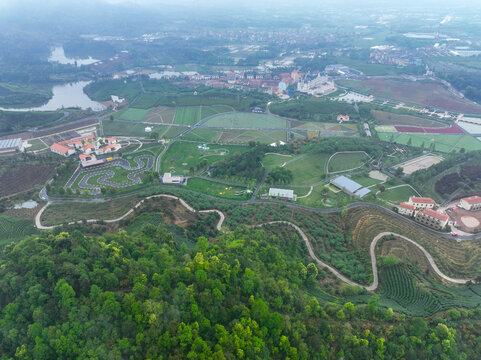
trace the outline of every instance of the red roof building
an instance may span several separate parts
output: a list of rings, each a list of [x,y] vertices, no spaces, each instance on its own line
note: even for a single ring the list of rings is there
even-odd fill
[[[428,208],[422,210],[417,213],[415,219],[419,222],[423,224],[436,229],[440,229],[444,228],[447,224],[449,219],[448,215],[438,212]]]
[[[433,209],[436,204],[434,200],[430,198],[424,197],[419,197],[411,196],[409,199],[408,203],[414,206],[416,210],[421,210],[427,208]]]
[[[469,211],[475,211],[481,209],[481,197],[476,195],[477,196],[472,196],[465,198],[461,199],[459,206]]]

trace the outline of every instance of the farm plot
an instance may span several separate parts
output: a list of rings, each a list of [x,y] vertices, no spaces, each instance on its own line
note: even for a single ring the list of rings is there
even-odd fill
[[[236,128],[251,129],[284,129],[288,126],[286,120],[271,115],[250,113],[235,112],[235,113],[220,114],[207,121],[204,125],[208,127]]]
[[[103,202],[90,203],[78,202],[70,202],[54,203],[48,206],[43,213],[41,219],[42,224],[47,226],[52,225],[57,225],[74,221],[93,219],[105,220],[117,218],[121,216],[131,209],[137,203],[142,199],[137,196],[130,196]]]
[[[340,152],[333,155],[329,160],[328,167],[328,171],[331,173],[347,171],[355,169],[360,167],[364,164],[369,160],[369,156],[364,152]]]
[[[441,128],[446,127],[446,124],[441,123],[437,121],[420,117],[410,115],[398,114],[380,110],[371,110],[371,113],[374,117],[376,121],[376,124],[383,125],[397,125],[416,126],[434,128]]]
[[[426,134],[391,134],[379,133],[379,138],[383,141],[423,148],[443,152],[459,151],[463,147],[468,151],[481,150],[481,142],[472,136],[466,135]]]
[[[176,109],[167,107],[159,106],[161,107],[157,107],[150,110],[147,115],[143,118],[143,122],[153,123],[172,124],[175,116]]]
[[[102,124],[104,135],[130,136],[137,137],[148,137],[149,135],[145,130],[146,125],[141,123],[128,123],[116,121],[104,120]],[[169,126],[165,125],[156,125],[153,130],[158,131],[162,133],[162,129],[166,130],[165,129]]]
[[[324,171],[324,167],[325,163],[329,157],[329,154],[319,153],[310,153],[298,159],[291,162],[285,166],[285,168],[292,171],[293,175],[293,179],[292,183],[295,185],[310,185],[323,180],[325,175]]]
[[[17,193],[31,189],[38,185],[44,185],[55,173],[55,165],[29,165],[17,164],[17,166],[5,166],[0,169],[0,197]]]
[[[409,103],[415,103],[433,107],[437,107],[449,111],[473,114],[477,114],[481,113],[481,106],[478,105],[466,99],[461,99],[456,97],[446,88],[440,83],[432,81],[405,81],[389,79],[380,79],[372,78],[367,80],[357,81],[341,81],[342,85],[362,90],[376,96],[390,98]]]
[[[200,107],[180,107],[176,109],[174,120],[175,125],[176,124],[185,125],[193,125],[197,123],[201,120],[200,115]]]
[[[140,121],[146,116],[149,111],[150,110],[131,108],[127,108],[129,109],[122,110],[118,112],[114,115],[114,118],[129,121]]]
[[[244,187],[227,185],[220,183],[198,178],[190,178],[187,183],[187,188],[199,192],[209,195],[217,197],[230,199],[241,200],[249,199],[250,195],[245,191],[248,190]]]
[[[0,248],[7,244],[14,241],[18,241],[29,235],[36,233],[37,231],[32,220],[23,220],[14,218],[4,215],[0,215]]]
[[[236,153],[246,152],[250,148],[243,146],[207,145],[208,149],[206,150],[198,148],[199,144],[184,142],[176,142],[169,147],[169,148],[162,158],[161,167],[161,172],[173,172],[177,174],[186,175],[190,174],[191,166],[196,172],[217,161],[228,158]],[[203,164],[201,168],[201,163]]]
[[[222,131],[214,129],[196,129],[186,135],[183,139],[188,140],[210,142],[228,144],[226,143],[237,144],[244,144],[253,141],[259,142],[265,144],[269,144],[274,142],[283,141],[285,142],[287,137],[286,131],[258,130],[234,130]]]
[[[201,118],[204,119],[210,116],[217,115],[215,114],[231,112],[233,111],[233,109],[227,106],[221,105],[216,105],[212,106],[202,106],[201,109]]]

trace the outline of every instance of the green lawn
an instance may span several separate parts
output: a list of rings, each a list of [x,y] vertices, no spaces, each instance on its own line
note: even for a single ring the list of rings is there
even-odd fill
[[[176,109],[176,111],[174,121],[175,124],[188,125],[193,125],[197,123],[201,120],[200,115],[200,107],[193,106],[195,107],[180,107]]]
[[[223,105],[215,105],[211,106],[202,106],[201,111],[201,118],[204,119],[210,116],[212,116],[217,114],[230,112],[234,111],[230,107]]]
[[[469,135],[463,135],[455,134],[457,135],[435,134],[390,134],[378,133],[380,140],[405,145],[409,144],[415,147],[422,147],[428,150],[434,142],[434,150],[442,152],[450,152],[453,150],[459,150],[462,146],[468,151],[481,150],[481,142]]]
[[[122,110],[118,112],[114,115],[115,118],[123,120],[132,121],[141,121],[149,112],[149,110],[132,108],[127,108],[129,109]]]
[[[250,198],[251,195],[244,192],[246,189],[245,187],[235,186],[230,186],[215,182],[197,178],[188,179],[187,186],[189,189],[209,195],[217,197],[230,199],[243,200]],[[243,194],[239,194],[240,191]]]
[[[378,184],[382,182],[381,181],[376,179],[374,179],[368,176],[360,176],[358,177],[353,177],[353,180],[358,183],[365,187]]]
[[[204,158],[206,160],[208,165],[220,160],[226,159],[236,153],[248,151],[250,149],[245,146],[238,146],[207,144],[210,150],[202,150],[198,148],[199,143],[180,142],[176,142],[169,147],[169,148],[162,158],[161,167],[161,172],[171,172],[182,175],[189,175],[191,166],[197,170],[197,167]]]
[[[347,171],[361,166],[370,158],[363,152],[357,152],[355,153],[339,153],[334,155],[329,162],[328,168],[330,172],[334,172]]]
[[[330,155],[322,153],[310,153],[305,156],[286,165],[286,169],[291,170],[294,176],[292,184],[297,185],[310,185],[324,179],[324,165]]]
[[[102,121],[104,135],[131,136],[138,137],[149,137],[149,134],[145,132],[146,124],[136,123],[138,124],[106,120]],[[153,126],[153,130],[158,131],[162,134],[162,133],[169,126],[165,125],[157,125]]]
[[[266,154],[262,161],[263,166],[267,169],[276,167],[287,161],[291,160],[295,157],[293,156],[287,156],[279,154]]]
[[[33,146],[31,146],[27,148],[26,147],[27,151],[35,151],[43,149],[48,147],[39,139],[33,139],[35,140],[30,140],[27,142]]]
[[[220,137],[222,134],[222,132],[217,130],[203,129],[197,129],[193,131],[192,131],[182,138],[185,140],[188,140],[206,142],[213,143],[218,142]]]
[[[401,186],[403,187],[394,188],[396,189],[387,190],[379,195],[378,197],[383,200],[392,202],[393,203],[398,203],[408,201],[409,197],[412,196],[417,196],[417,194],[408,186]]]
[[[229,113],[221,114],[209,120],[205,124],[205,126],[240,128],[262,128],[285,129],[287,125],[286,120],[273,116],[264,114],[260,114],[239,112]]]

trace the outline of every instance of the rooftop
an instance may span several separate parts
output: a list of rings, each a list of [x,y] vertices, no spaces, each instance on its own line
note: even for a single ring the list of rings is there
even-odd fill
[[[270,188],[269,191],[269,196],[275,197],[292,198],[294,197],[294,192],[293,190],[283,189],[274,188]]]
[[[0,140],[0,150],[3,149],[7,149],[16,147],[20,147],[22,144],[22,139],[20,138],[14,138],[12,139]]]
[[[340,188],[343,188],[352,193],[354,193],[361,188],[363,186],[350,179],[342,175],[341,175],[331,181],[334,185]]]
[[[403,208],[404,209],[411,210],[415,210],[415,207],[413,205],[403,202],[404,203],[400,203],[399,207]]]
[[[449,216],[445,214],[435,211],[431,209],[425,209],[420,212],[435,218],[441,221],[447,221],[449,218]]]
[[[481,197],[479,196],[471,196],[466,198],[460,199],[463,200],[469,204],[474,205],[472,204],[477,204],[481,203]]]
[[[412,196],[411,195],[410,200],[412,203],[416,203],[433,204],[434,206],[435,202],[433,199],[426,197],[418,197]]]

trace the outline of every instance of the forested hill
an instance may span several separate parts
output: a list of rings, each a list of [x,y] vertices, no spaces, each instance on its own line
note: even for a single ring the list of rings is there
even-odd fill
[[[316,289],[321,272],[308,260],[304,246],[295,233],[284,228],[257,230],[240,229],[209,242],[201,237],[193,249],[178,245],[163,226],[145,225],[140,232],[129,235],[125,231],[90,238],[77,231],[70,233],[46,233],[6,246],[0,272],[0,300],[2,309],[0,323],[0,359],[340,359],[475,359],[480,343],[477,322],[480,317],[477,311],[470,313],[472,325],[452,329],[439,318],[431,320],[411,319],[377,307],[377,297],[372,297],[368,304],[356,306],[350,303],[320,303],[311,295],[321,292]]]

